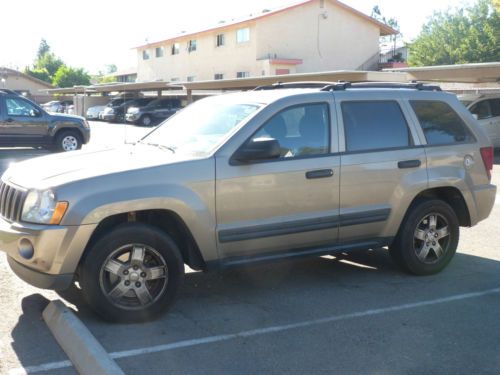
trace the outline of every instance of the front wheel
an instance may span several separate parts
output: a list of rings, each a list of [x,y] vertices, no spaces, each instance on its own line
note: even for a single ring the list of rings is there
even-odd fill
[[[456,251],[459,238],[459,224],[454,210],[444,201],[432,199],[418,201],[413,205],[404,220],[396,237],[389,249],[391,257],[400,267],[409,272],[418,275],[428,275],[438,273],[448,265]]]
[[[76,131],[72,130],[63,130],[56,136],[55,145],[56,150],[61,151],[72,151],[81,149],[82,145],[81,135]]]
[[[144,126],[150,126],[152,123],[152,118],[148,115],[143,115],[140,120],[140,124]]]
[[[175,243],[170,237],[157,228],[139,223],[128,223],[120,226],[97,241],[85,255],[80,267],[80,283],[85,297],[91,308],[104,318],[111,321],[142,321],[149,320],[158,315],[171,305],[182,281],[184,273],[184,266],[180,252]]]

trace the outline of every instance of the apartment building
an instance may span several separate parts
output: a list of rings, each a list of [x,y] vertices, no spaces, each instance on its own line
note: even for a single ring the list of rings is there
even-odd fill
[[[379,37],[396,33],[394,29],[336,0],[308,0],[275,10],[265,10],[242,19],[219,23],[212,28],[176,35],[164,40],[136,47],[138,60],[137,69],[137,81],[190,81],[239,78],[336,70],[373,70],[377,68],[379,53]]]

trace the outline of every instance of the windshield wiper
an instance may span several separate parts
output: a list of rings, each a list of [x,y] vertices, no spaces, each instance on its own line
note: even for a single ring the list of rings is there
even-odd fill
[[[143,143],[147,145],[156,147],[164,150],[168,150],[172,152],[173,153],[175,153],[175,149],[173,147],[167,146],[161,144],[155,143]]]

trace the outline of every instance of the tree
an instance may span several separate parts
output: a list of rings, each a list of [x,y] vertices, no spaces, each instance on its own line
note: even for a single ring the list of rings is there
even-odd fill
[[[63,65],[57,70],[54,76],[52,83],[56,86],[61,87],[72,87],[78,85],[90,85],[90,76],[81,68],[74,68]]]
[[[398,21],[392,17],[388,19],[384,16],[383,16],[379,6],[375,5],[372,10],[371,17],[389,26],[398,32],[397,34],[380,37],[380,44],[386,44],[390,43],[393,47],[392,48],[392,55],[394,59],[396,56],[397,41],[401,39],[403,35],[399,32],[400,28]]]
[[[411,44],[409,62],[412,66],[433,65],[441,65],[500,61],[500,13],[495,11],[494,0],[479,0],[476,4],[466,9],[451,10],[444,12],[436,12],[423,27],[421,32],[415,41]]]
[[[110,64],[106,65],[106,74],[111,74],[116,72],[117,70],[117,66],[114,64]]]
[[[44,55],[49,52],[50,52],[50,47],[47,42],[44,38],[42,38],[38,48],[37,56],[37,60],[38,60]]]
[[[50,76],[46,70],[44,69],[31,69],[27,66],[24,71],[24,73],[29,75],[33,77],[49,83],[53,82],[52,81]]]
[[[47,52],[38,59],[35,64],[35,69],[42,70],[46,70],[51,78],[53,79],[55,74],[60,67],[64,65],[63,61],[52,53],[51,52]]]

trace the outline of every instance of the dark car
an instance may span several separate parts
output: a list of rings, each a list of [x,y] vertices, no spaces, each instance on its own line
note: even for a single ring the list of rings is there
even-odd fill
[[[68,151],[80,149],[83,144],[88,143],[90,136],[90,128],[88,123],[84,118],[77,116],[62,114],[48,113],[39,106],[26,98],[8,90],[0,90],[0,146],[4,146],[11,147],[15,146],[36,147],[42,147],[64,151]]]
[[[115,106],[111,106],[105,109],[103,113],[103,119],[107,121],[116,122],[124,122],[127,111],[130,107],[134,107],[141,108],[147,105],[151,102],[157,98],[153,97],[147,98],[143,97],[144,98],[139,98],[131,100],[128,99],[124,100],[118,101]]]
[[[153,123],[157,123],[169,117],[177,112],[181,107],[181,103],[180,99],[170,98],[160,98],[151,102],[146,106],[142,108],[130,106],[126,114],[126,120],[129,122],[146,126],[152,125]]]

